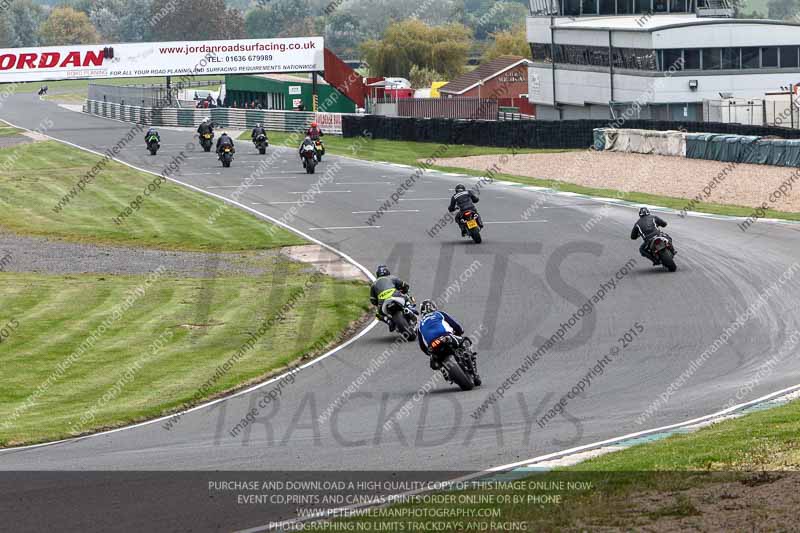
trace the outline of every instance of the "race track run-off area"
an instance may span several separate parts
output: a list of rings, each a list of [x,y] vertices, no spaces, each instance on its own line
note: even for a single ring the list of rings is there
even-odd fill
[[[678,251],[676,274],[653,267],[638,254],[638,244],[628,238],[637,213],[630,208],[495,183],[482,185],[478,209],[487,223],[480,246],[461,238],[454,226],[431,232],[444,215],[453,186],[461,180],[470,187],[477,181],[429,171],[372,224],[366,222],[415,170],[328,155],[313,176],[304,173],[295,148],[273,146],[261,157],[249,142],[239,140],[232,168],[223,169],[212,153],[189,152],[171,178],[228,199],[266,157],[273,157],[270,167],[237,194],[238,202],[336,248],[370,270],[382,262],[411,284],[416,301],[431,297],[460,321],[476,343],[483,386],[463,393],[434,375],[416,344],[403,345],[381,324],[334,354],[257,389],[178,416],[78,440],[0,452],[2,470],[139,470],[476,471],[694,418],[800,383],[800,359],[784,358],[778,370],[760,378],[744,395],[740,391],[765,360],[778,353],[800,326],[797,315],[800,298],[800,233],[796,226],[758,222],[744,233],[733,220],[663,214]],[[53,123],[44,134],[102,154],[126,137],[132,125],[76,113],[28,95],[11,96],[0,111],[0,117],[17,126],[36,130],[45,119]],[[119,150],[118,160],[160,174],[180,150],[195,141],[193,132],[162,128],[162,151],[150,157],[139,137]],[[80,195],[69,208],[80,210]]]

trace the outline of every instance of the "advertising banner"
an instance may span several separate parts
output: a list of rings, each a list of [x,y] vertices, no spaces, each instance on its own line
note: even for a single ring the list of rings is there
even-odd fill
[[[117,78],[147,76],[189,76],[194,75],[324,71],[324,41],[322,37],[305,37],[301,38],[230,40],[195,42],[172,42],[53,46],[49,47],[0,49],[0,83],[89,78]]]

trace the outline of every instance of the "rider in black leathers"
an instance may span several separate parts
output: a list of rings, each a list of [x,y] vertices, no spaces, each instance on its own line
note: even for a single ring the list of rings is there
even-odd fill
[[[452,197],[448,209],[449,213],[458,210],[456,217],[456,221],[460,228],[463,236],[467,235],[466,227],[462,219],[462,214],[464,211],[471,210],[477,213],[474,204],[479,202],[479,198],[471,191],[467,191],[465,185],[459,184],[455,188],[455,193]],[[483,224],[481,219],[478,215],[478,222],[481,229]]]
[[[407,295],[410,288],[409,284],[395,276],[392,276],[388,268],[384,265],[379,265],[376,270],[376,280],[372,285],[370,292],[370,302],[377,307],[376,318],[388,324],[391,332],[395,330],[395,326],[391,320],[383,314],[382,309],[383,302],[388,298],[378,298],[383,293],[391,289],[401,292],[404,296]],[[390,297],[396,295],[393,292]]]
[[[230,146],[234,154],[235,150],[233,140],[227,133],[222,133],[218,139],[216,145],[216,150],[218,154],[222,154],[222,148],[225,146]]]
[[[251,135],[253,142],[255,143],[258,136],[262,134],[267,138],[267,134],[265,129],[259,122],[253,129]]]
[[[198,127],[197,132],[200,136],[206,133],[212,133],[213,135],[213,125],[209,119],[205,119]]]
[[[645,240],[639,250],[641,255],[653,261],[654,265],[658,263],[652,255],[649,250],[650,241],[655,237],[662,233],[659,228],[667,226],[667,222],[656,215],[652,215],[648,208],[642,207],[639,211],[639,219],[634,226],[630,236],[633,241],[641,237]],[[667,233],[663,233],[668,237]]]

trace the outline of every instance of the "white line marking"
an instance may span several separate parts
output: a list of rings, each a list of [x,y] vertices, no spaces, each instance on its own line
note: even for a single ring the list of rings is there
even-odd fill
[[[398,200],[400,201],[433,201],[450,200],[450,197],[441,197],[439,198],[402,198]],[[376,199],[380,201],[386,200],[383,198]]]
[[[323,230],[335,230],[358,229],[377,229],[382,227],[380,226],[345,226],[341,227],[315,227],[309,228],[310,231]]]
[[[336,185],[363,185],[384,184],[390,184],[393,182],[383,181],[377,181],[375,182],[337,182],[333,184]]]
[[[283,378],[285,373],[276,376],[264,382],[226,396],[180,411],[154,419],[110,430],[93,433],[83,436],[42,443],[38,444],[0,449],[0,455],[17,451],[88,439],[128,430],[160,422],[178,415],[182,416],[191,412],[202,409],[257,390]],[[170,177],[166,179],[195,191],[214,197],[222,201],[240,208],[302,237],[336,254],[359,269],[371,282],[376,279],[372,272],[345,253],[322,241],[271,216],[231,199]],[[374,320],[355,336],[342,344],[297,368],[303,369],[319,362],[338,352],[361,338],[378,325],[378,321]],[[104,154],[46,134],[42,134],[52,140],[104,158]],[[160,177],[158,173],[138,167],[128,162],[117,159],[112,160],[139,171]],[[32,130],[14,125],[7,121],[12,126],[28,131]]]
[[[229,186],[209,186],[205,188],[208,189],[219,189],[234,188],[238,188],[241,186],[237,185],[231,185]],[[250,187],[264,187],[264,185],[250,185]]]
[[[318,190],[320,191],[316,191],[316,193],[352,193],[352,191],[350,190]],[[309,191],[289,191],[289,194],[305,194]]]
[[[421,211],[415,209],[411,209],[409,210],[389,210],[381,212],[383,213],[404,213],[415,212],[419,212]],[[350,212],[353,214],[371,214],[375,212],[374,210],[372,211],[356,211]]]
[[[528,223],[545,222],[549,222],[546,220],[519,220],[517,221],[492,221],[484,222],[484,224],[517,224]]]
[[[294,179],[298,179],[298,177],[296,176],[273,176],[271,177],[258,177],[254,179],[259,180],[281,180]]]
[[[251,202],[251,205],[273,205],[292,204],[296,204],[299,202],[297,201],[280,201],[276,202],[264,202],[266,203]],[[309,201],[305,202],[302,203],[306,204],[311,204],[316,203],[313,201]]]

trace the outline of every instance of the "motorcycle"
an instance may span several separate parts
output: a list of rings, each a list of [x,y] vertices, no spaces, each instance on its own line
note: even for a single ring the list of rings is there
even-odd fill
[[[260,154],[265,154],[268,146],[268,141],[266,136],[262,133],[257,136],[253,141]]]
[[[466,228],[468,236],[470,236],[475,243],[478,244],[482,242],[482,238],[480,234],[482,224],[480,222],[480,215],[476,212],[472,210],[468,210],[463,212],[461,216],[462,222]]]
[[[449,382],[458,385],[464,392],[482,384],[477,377],[477,368],[476,353],[471,349],[472,343],[467,337],[460,340],[451,334],[435,339],[430,346],[431,357],[437,362],[445,379]]]
[[[661,233],[652,238],[649,244],[649,251],[655,261],[656,265],[662,264],[670,272],[674,272],[678,269],[673,257],[677,253],[674,248],[671,237],[665,233]]]
[[[227,168],[231,166],[231,163],[233,159],[233,150],[231,146],[223,146],[222,151],[220,154],[219,158],[222,163],[223,167]]]
[[[320,162],[322,161],[322,157],[325,153],[325,149],[321,139],[316,139],[314,142],[317,153],[317,161]]]
[[[200,144],[205,152],[210,152],[212,146],[212,142],[214,135],[213,133],[205,133],[200,135]]]
[[[317,158],[316,151],[314,147],[310,145],[304,145],[302,153],[303,166],[308,174],[314,174],[317,163]]]
[[[377,299],[382,300],[380,319],[388,325],[393,324],[395,329],[408,341],[412,341],[416,339],[416,328],[418,317],[418,312],[414,298],[409,295],[404,295],[392,287],[379,295]]]
[[[157,136],[153,135],[148,137],[146,142],[148,151],[154,156],[157,152],[160,147],[159,141]]]

